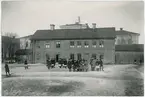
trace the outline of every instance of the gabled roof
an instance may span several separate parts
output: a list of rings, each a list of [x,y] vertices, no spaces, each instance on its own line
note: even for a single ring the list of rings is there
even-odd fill
[[[137,35],[141,35],[138,33],[136,33],[124,30],[117,30],[116,33],[116,35],[125,35],[129,34],[130,35],[132,34]]]
[[[131,45],[125,44],[127,45],[116,45],[115,47],[115,51],[129,51],[132,52],[130,51],[139,52],[143,52],[144,50],[144,44],[129,44]]]
[[[98,39],[102,38],[100,39],[105,38],[111,38],[111,39],[116,37],[115,32],[115,28],[98,28],[94,29],[63,29],[47,30],[37,30],[31,38],[33,40],[46,40],[44,39],[51,40],[55,40],[60,39],[61,41],[61,39],[65,40],[70,39],[96,39],[100,38]]]

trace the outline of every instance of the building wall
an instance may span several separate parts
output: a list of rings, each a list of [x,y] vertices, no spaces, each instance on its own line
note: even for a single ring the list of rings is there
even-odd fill
[[[70,57],[70,53],[75,54],[75,59],[77,59],[77,54],[80,53],[82,54],[82,58],[84,58],[88,60],[89,61],[90,57],[91,59],[92,54],[96,54],[98,59],[100,55],[104,55],[104,63],[113,63],[116,61],[114,60],[115,54],[115,46],[114,44],[115,40],[113,39],[108,40],[106,38],[104,41],[104,47],[102,48],[99,47],[99,41],[101,40],[96,40],[97,44],[97,47],[95,48],[92,47],[92,40],[71,40],[71,41],[75,41],[75,47],[74,48],[70,48],[70,44],[70,40],[53,40],[49,41],[50,45],[50,48],[46,48],[45,45],[46,41],[35,41],[37,42],[33,41],[32,43],[33,43],[32,47],[33,45],[33,62],[36,63],[45,63],[46,61],[46,55],[47,53],[50,57],[51,58],[55,58],[56,54],[60,54],[60,58],[64,58],[69,59]],[[77,41],[81,41],[82,45],[81,49],[76,47],[77,43],[76,43]],[[56,41],[60,41],[61,43],[61,48],[56,48]],[[84,41],[88,41],[89,42],[89,46],[88,48],[84,48]]]
[[[133,35],[127,34],[125,35],[117,35],[115,43],[116,45],[125,44],[138,44],[139,43],[139,39],[137,38],[140,36],[136,35],[132,34]]]
[[[137,60],[139,63],[140,58],[143,62],[144,58],[144,52],[135,52],[131,51],[133,52],[125,51],[116,51],[115,56],[115,63],[118,64],[130,64],[134,63],[134,60]]]
[[[25,46],[26,48],[26,49],[30,49],[31,47],[30,48],[31,44],[31,41],[29,37],[23,37],[25,38],[20,38],[20,49],[25,49]],[[26,47],[26,43],[28,43],[28,46]]]
[[[72,25],[61,25],[60,28],[63,29],[86,29],[88,26],[85,24],[79,25],[81,24],[74,24]]]

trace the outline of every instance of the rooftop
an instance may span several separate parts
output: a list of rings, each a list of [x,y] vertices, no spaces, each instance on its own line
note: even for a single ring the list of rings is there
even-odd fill
[[[133,44],[129,45],[116,45],[115,47],[115,51],[129,51],[142,52],[144,51],[144,44]]]
[[[70,39],[94,39],[92,38],[96,39],[105,38],[110,38],[112,39],[116,37],[115,32],[115,28],[113,27],[109,27],[111,28],[104,28],[88,29],[62,29],[46,30],[37,30],[31,38],[33,40],[55,40],[60,39],[61,41],[61,39],[65,40]]]
[[[128,31],[121,29],[123,30],[118,30],[116,31],[116,35],[124,35],[129,34],[130,35],[132,34],[137,35],[141,35],[138,33]]]

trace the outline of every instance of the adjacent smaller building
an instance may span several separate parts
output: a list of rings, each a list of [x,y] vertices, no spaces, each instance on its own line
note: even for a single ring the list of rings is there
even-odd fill
[[[122,29],[124,28],[120,28],[120,30],[116,30],[116,39],[115,44],[118,45],[132,44],[138,44],[139,42],[139,36],[140,34],[128,31],[124,30]]]
[[[115,48],[115,63],[118,64],[130,64],[134,63],[135,60],[138,62],[141,60],[143,64],[144,60],[144,45],[142,44],[132,44],[130,45],[116,45]]]
[[[25,58],[26,59],[29,61],[27,62],[31,62],[31,57],[32,59],[31,54],[32,51],[31,46],[31,40],[30,39],[32,35],[27,35],[29,36],[21,37],[19,39],[20,43],[19,46],[20,44],[20,49],[17,50],[15,54],[16,54],[17,58],[18,58],[20,63],[23,62],[24,62]]]

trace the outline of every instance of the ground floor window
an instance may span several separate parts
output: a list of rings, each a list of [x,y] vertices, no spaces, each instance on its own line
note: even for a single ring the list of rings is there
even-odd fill
[[[70,59],[74,59],[74,54],[70,54]]]
[[[80,60],[82,59],[82,57],[80,53],[77,54],[77,59]]]
[[[104,59],[104,55],[102,53],[100,56],[100,59]]]
[[[96,60],[96,54],[92,54],[92,58],[95,58]]]

